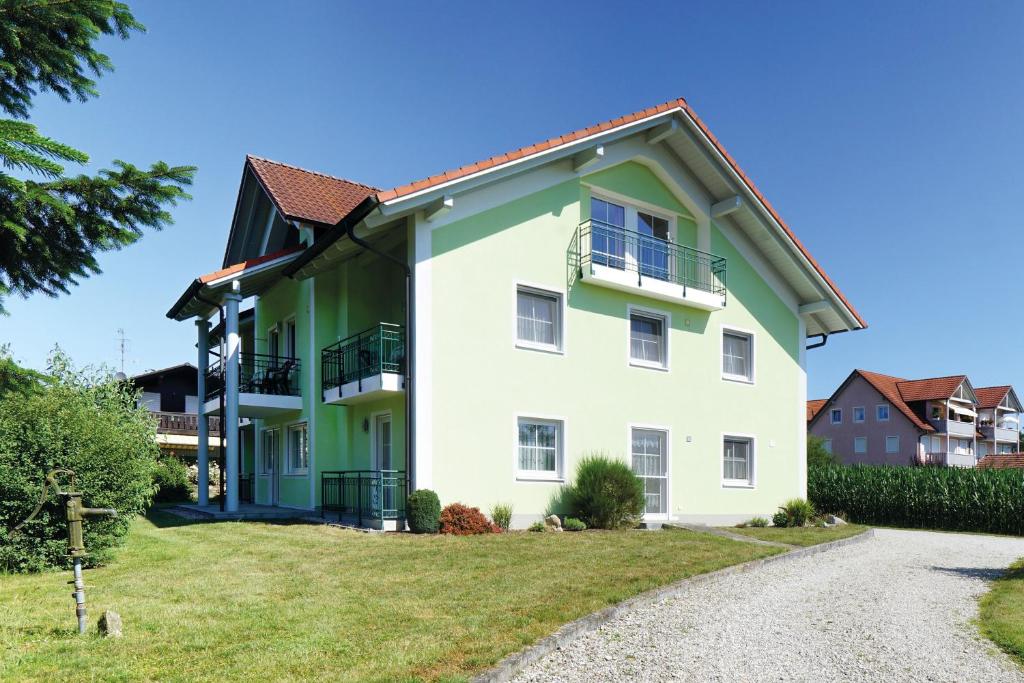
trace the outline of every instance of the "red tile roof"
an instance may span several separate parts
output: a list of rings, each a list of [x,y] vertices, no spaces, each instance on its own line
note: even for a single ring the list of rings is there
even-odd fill
[[[1004,386],[984,387],[974,389],[978,401],[978,408],[995,408],[1005,399],[1012,387],[1009,385]]]
[[[901,384],[908,381],[900,378],[859,369],[854,371],[861,376],[881,394],[897,409],[903,414],[917,427],[923,431],[931,432],[935,429],[915,413],[907,403],[900,390]]]
[[[259,181],[284,218],[310,222],[325,225],[334,225],[364,200],[375,193],[378,189],[366,185],[254,156],[247,155],[247,164],[253,171]]]
[[[917,401],[950,398],[966,378],[966,375],[955,375],[953,376],[915,380],[904,380],[899,383],[899,391],[904,401]]]
[[[977,468],[990,469],[1024,469],[1024,453],[1015,453],[1011,454],[999,454],[984,456],[977,464]]]
[[[808,422],[812,420],[814,417],[828,401],[828,399],[816,399],[807,401],[807,412],[806,417]]]
[[[304,245],[297,245],[279,251],[253,258],[207,274],[199,276],[198,280],[201,284],[205,284],[229,275],[237,274],[255,266],[268,262],[287,255],[304,250]]]

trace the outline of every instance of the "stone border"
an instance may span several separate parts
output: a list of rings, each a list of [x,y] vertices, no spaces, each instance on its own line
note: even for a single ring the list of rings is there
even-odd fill
[[[656,603],[683,593],[693,586],[727,576],[750,571],[778,562],[798,559],[848,545],[865,541],[874,537],[874,529],[870,528],[858,535],[812,546],[798,548],[791,551],[730,566],[708,573],[695,575],[665,586],[645,592],[614,605],[570,622],[526,649],[509,655],[492,668],[472,678],[473,683],[503,683],[509,681],[529,665],[585,634],[594,631],[617,616],[636,608]]]

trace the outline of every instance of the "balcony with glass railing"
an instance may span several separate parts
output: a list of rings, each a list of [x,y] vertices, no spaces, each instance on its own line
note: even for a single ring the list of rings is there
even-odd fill
[[[379,398],[404,391],[404,381],[406,357],[405,330],[402,325],[381,322],[375,326],[337,342],[323,349],[321,355],[322,398],[325,403],[343,405]]]
[[[598,220],[588,220],[579,224],[569,248],[570,264],[584,282],[687,305],[706,310],[720,310],[726,306],[726,258]]]

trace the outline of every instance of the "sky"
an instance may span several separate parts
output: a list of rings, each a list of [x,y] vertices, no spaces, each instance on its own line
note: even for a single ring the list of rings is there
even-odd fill
[[[90,171],[121,158],[143,166],[157,160],[199,166],[192,200],[173,208],[174,225],[99,259],[103,271],[55,300],[41,295],[6,300],[9,316],[0,319],[0,339],[23,364],[43,369],[49,350],[57,343],[79,363],[120,365],[119,328],[128,339],[123,369],[130,374],[187,361],[194,362],[195,325],[170,321],[164,314],[194,277],[220,267],[246,152],[387,188],[681,96],[686,98],[870,324],[867,330],[832,336],[825,347],[808,352],[808,396],[827,397],[854,367],[911,378],[966,373],[976,386],[1011,383],[1024,390],[1019,341],[1024,337],[1017,276],[1021,265],[1024,138],[1024,2],[662,2],[390,3],[148,0],[128,3],[149,30],[126,41],[102,40],[117,69],[99,81],[101,97],[84,104],[40,97],[30,119],[46,134],[90,153]]]

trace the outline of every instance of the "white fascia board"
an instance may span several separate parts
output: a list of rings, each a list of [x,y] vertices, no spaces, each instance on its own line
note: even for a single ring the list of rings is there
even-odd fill
[[[675,107],[652,117],[636,121],[564,144],[560,145],[455,179],[381,203],[381,209],[383,214],[393,214],[406,209],[410,205],[418,207],[424,203],[424,198],[432,199],[455,185],[463,185],[463,190],[476,185],[482,178],[486,182],[492,182],[510,173],[516,173],[536,165],[567,156],[571,156],[592,145],[599,140],[606,144],[639,130],[652,127],[682,111],[680,107]]]
[[[749,205],[758,207],[756,214],[765,222],[787,247],[797,261],[833,302],[835,308],[843,312],[848,324],[848,329],[860,329],[861,325],[852,312],[842,301],[836,292],[818,271],[770,212],[748,183],[741,177],[716,146],[707,136],[701,128],[687,113],[683,112],[684,118],[692,134],[699,140],[720,166],[747,196]]]

